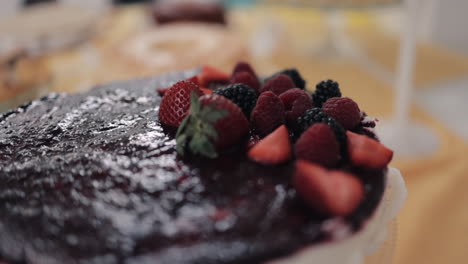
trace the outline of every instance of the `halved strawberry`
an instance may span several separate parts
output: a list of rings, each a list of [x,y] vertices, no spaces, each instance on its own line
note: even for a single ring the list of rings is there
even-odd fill
[[[203,87],[210,87],[210,83],[215,82],[228,82],[230,78],[228,74],[221,71],[213,67],[208,65],[204,65],[202,68],[201,72],[197,76],[198,80],[198,84]]]
[[[389,149],[385,146],[377,141],[366,136],[347,131],[346,133],[348,138],[348,154],[351,161],[354,165],[359,166],[377,169],[384,168],[389,164],[393,157],[393,151]]]
[[[279,164],[287,161],[291,158],[292,150],[288,131],[285,125],[282,125],[274,131],[256,144],[249,150],[248,154],[249,158],[257,162],[264,164]]]
[[[364,197],[364,188],[362,183],[353,175],[342,171],[334,170],[330,171],[313,163],[301,160],[297,160],[295,167],[295,172],[293,180],[293,184],[299,194],[307,203],[311,207],[320,212],[326,213],[335,216],[347,216],[357,208]]]
[[[191,92],[194,92],[198,95],[202,95],[202,93],[197,85],[191,82],[187,81],[180,81],[172,86],[166,91],[164,96],[161,102],[158,115],[160,121],[165,124],[170,126],[177,127],[188,114],[191,100],[190,101]]]
[[[208,88],[202,87],[200,87],[200,90],[205,94],[212,94],[213,92],[214,91]]]
[[[247,145],[247,149],[249,150],[253,147],[260,142],[261,139],[260,138],[258,135],[252,135],[250,139],[248,140]]]
[[[177,150],[181,155],[188,151],[193,154],[199,154],[211,158],[217,157],[217,152],[234,145],[240,142],[241,140],[246,139],[249,131],[248,122],[241,110],[238,106],[226,98],[216,94],[205,95],[199,98],[194,92],[191,97],[190,114],[184,119],[179,128],[176,136],[177,146]]]

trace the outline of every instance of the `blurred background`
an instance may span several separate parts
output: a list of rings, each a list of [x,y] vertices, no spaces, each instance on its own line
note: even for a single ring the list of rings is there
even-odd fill
[[[468,263],[468,117],[468,21],[466,17],[468,1],[464,0],[261,0],[256,1],[174,0],[145,1],[77,0],[43,1],[37,0],[1,0],[0,5],[0,113],[50,92],[83,92],[101,83],[149,76],[171,71],[188,69],[208,64],[229,72],[238,60],[249,61],[260,74],[267,75],[287,67],[297,67],[308,82],[308,88],[313,90],[316,83],[328,77],[338,81],[344,95],[351,97],[359,103],[360,108],[381,120],[380,125],[384,142],[395,148],[396,158],[392,165],[402,170],[409,189],[409,197],[398,220],[398,238],[394,264]]]

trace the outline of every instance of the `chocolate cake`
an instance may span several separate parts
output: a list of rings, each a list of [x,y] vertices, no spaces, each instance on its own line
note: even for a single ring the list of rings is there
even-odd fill
[[[192,76],[195,72],[181,72],[152,78],[110,84],[97,87],[87,93],[73,95],[53,94],[22,105],[16,109],[0,114],[0,259],[9,263],[99,263],[158,264],[263,263],[292,254],[308,246],[334,241],[333,231],[323,226],[331,217],[311,209],[297,194],[291,183],[294,166],[292,160],[281,165],[267,166],[249,160],[241,146],[215,159],[181,156],[176,153],[173,132],[165,128],[157,119],[161,98],[155,90]],[[357,175],[364,185],[365,198],[353,213],[343,218],[343,225],[353,233],[361,229],[380,203],[386,183],[386,169],[363,169],[343,162],[339,167]]]
[[[224,6],[220,1],[214,0],[207,1],[191,0],[157,0],[152,6],[152,14],[156,23],[160,24],[164,24],[178,22],[199,22],[221,24],[226,24]]]

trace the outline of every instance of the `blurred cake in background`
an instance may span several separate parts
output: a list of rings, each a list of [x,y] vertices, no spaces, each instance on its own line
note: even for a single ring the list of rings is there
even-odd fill
[[[12,47],[23,46],[26,53],[41,56],[43,64],[30,78],[40,74],[46,74],[40,78],[48,81],[48,91],[61,92],[82,92],[97,84],[120,80],[151,76],[165,72],[195,68],[203,64],[209,64],[227,70],[238,60],[249,60],[247,45],[247,41],[236,32],[236,28],[226,26],[227,22],[223,5],[218,1],[189,1],[185,0],[169,1],[165,0],[138,5],[118,5],[109,10],[98,10],[77,1],[73,7],[71,3],[55,3],[35,4],[27,8],[16,16],[0,21],[0,55],[4,46]],[[3,91],[0,102],[12,108],[22,101],[10,101],[11,95],[7,97]],[[12,94],[10,84],[7,93]],[[0,77],[3,86],[3,81],[7,77]],[[154,20],[162,22],[156,24]]]
[[[60,78],[63,70],[58,71],[55,69],[65,69],[70,65],[67,61],[58,67],[52,67],[51,59],[63,52],[73,52],[76,48],[90,40],[99,29],[99,22],[104,18],[102,11],[88,6],[68,3],[38,3],[39,1],[25,1],[24,4],[29,6],[15,15],[0,20],[0,110],[6,110],[14,107],[26,101],[34,99],[52,90],[53,81]]]
[[[30,56],[22,49],[15,48],[8,51],[3,51],[0,55],[0,112],[14,107],[26,101],[31,100],[46,93],[48,83],[50,79],[50,72],[45,62],[43,57],[38,57]]]
[[[139,75],[149,75],[157,73],[196,67],[202,64],[206,64],[215,65],[221,68],[226,68],[232,66],[233,62],[240,58],[246,58],[248,54],[245,43],[234,33],[223,26],[200,23],[177,23],[157,27],[131,37],[121,45],[118,51],[123,57],[127,66],[132,68],[133,72],[138,71]]]
[[[152,7],[152,13],[155,21],[160,24],[183,21],[215,23],[225,24],[225,12],[222,2],[215,0],[156,0]]]
[[[8,41],[10,45],[16,47],[21,46],[29,52],[36,54],[41,54],[73,46],[87,40],[96,30],[96,23],[101,19],[101,12],[92,8],[77,5],[56,3],[46,3],[44,4],[38,4],[28,8],[24,9],[16,15],[0,21],[0,42]]]

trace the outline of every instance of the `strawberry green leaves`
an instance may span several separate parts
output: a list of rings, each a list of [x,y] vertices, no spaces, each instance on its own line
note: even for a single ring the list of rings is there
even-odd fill
[[[218,155],[214,142],[218,139],[219,135],[215,127],[215,123],[227,115],[227,111],[215,109],[208,105],[202,105],[199,100],[199,96],[193,92],[191,94],[191,102],[189,114],[182,122],[178,129],[176,136],[177,148],[176,146],[177,151],[180,155],[184,155],[188,151],[193,154],[198,155],[202,155],[209,158],[216,158]]]

